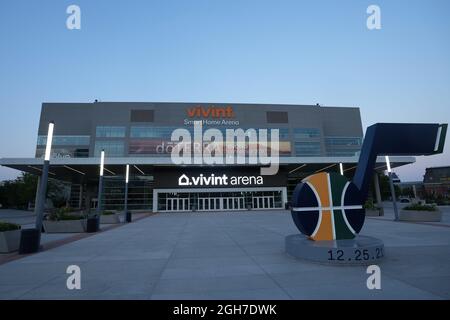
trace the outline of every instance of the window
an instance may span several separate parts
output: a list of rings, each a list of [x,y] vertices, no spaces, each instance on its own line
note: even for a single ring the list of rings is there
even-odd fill
[[[287,128],[280,128],[279,131],[279,139],[282,140],[289,140],[289,129]]]
[[[362,142],[362,137],[325,137],[325,143],[327,154],[327,156],[336,156],[349,157],[358,156],[361,148]]]
[[[98,126],[96,129],[96,137],[115,138],[121,138],[125,137],[125,127],[115,126]]]
[[[161,139],[130,139],[129,144],[129,154],[136,155],[142,155],[163,156],[169,156],[173,148],[176,143]]]
[[[360,146],[363,140],[359,137],[326,137],[325,139],[325,143],[326,145],[339,146]]]
[[[327,150],[327,156],[344,157],[350,157],[359,156],[360,150]]]
[[[295,150],[296,156],[321,156],[321,147],[320,142],[295,142]]]
[[[294,134],[294,138],[295,140],[304,139],[316,138],[320,138],[320,129],[316,128],[294,128],[293,130]]]
[[[268,123],[288,123],[288,113],[286,112],[272,111],[268,111],[266,114]]]
[[[130,117],[130,121],[133,122],[153,122],[154,120],[154,110],[131,110]]]
[[[105,156],[108,157],[120,157],[124,156],[124,142],[122,141],[106,140],[104,141],[96,141],[95,144],[94,156],[99,157],[103,148],[105,151]]]
[[[70,136],[56,135],[53,137],[52,144],[54,146],[76,145],[89,145],[90,143],[90,136]],[[45,146],[47,142],[47,136],[45,135],[39,135],[38,138],[37,145],[40,146]]]
[[[58,147],[56,148],[52,148],[51,153],[51,158],[85,158],[89,157],[89,149],[80,148],[66,147],[60,148],[62,147]],[[45,153],[45,148],[41,147],[37,147],[35,157],[38,158],[43,158]]]
[[[130,128],[130,137],[133,138],[166,138],[170,140],[171,135],[174,130],[178,128],[176,127],[161,127],[145,126],[141,126],[139,127],[135,126]]]

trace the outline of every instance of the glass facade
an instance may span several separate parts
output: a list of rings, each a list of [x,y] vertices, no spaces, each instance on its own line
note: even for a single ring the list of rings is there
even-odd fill
[[[294,140],[305,139],[316,138],[321,138],[320,129],[316,128],[294,128],[293,131]]]
[[[57,146],[73,145],[73,146],[77,145],[78,146],[88,146],[90,143],[90,136],[88,135],[54,135],[52,141],[52,145]],[[38,136],[37,145],[40,146],[45,146],[47,142],[47,136],[45,135],[40,135]]]
[[[121,126],[100,126],[96,127],[96,137],[113,138],[124,138],[126,134],[126,128]]]
[[[280,141],[283,140],[288,140],[289,142],[290,138],[289,133],[289,128],[279,128],[279,137]]]
[[[362,137],[326,137],[325,142],[326,152],[327,156],[335,156],[350,157],[357,156],[361,150],[362,142]]]
[[[260,209],[276,209],[283,208],[282,197],[281,191],[267,191],[235,192],[231,191],[229,192],[198,192],[158,193],[158,211],[210,211],[221,210],[226,211],[237,210]]]
[[[321,156],[322,152],[321,151],[321,146],[320,142],[295,142],[294,147],[295,145],[295,152],[296,156],[306,157],[311,156]]]
[[[85,158],[89,157],[89,149],[87,148],[73,148],[67,147],[65,148],[52,148],[51,153],[51,158]],[[45,154],[45,148],[37,148],[35,157],[38,158],[43,158]]]
[[[102,150],[105,150],[106,157],[123,157],[124,155],[125,148],[124,143],[124,141],[120,140],[97,140],[95,143],[94,157],[99,157],[101,153]]]
[[[176,127],[165,127],[143,126],[132,126],[130,129],[130,137],[133,138],[166,138],[170,140],[171,135],[174,130],[178,128]]]
[[[362,143],[362,139],[359,137],[325,137],[325,142],[327,146],[360,146]]]
[[[153,176],[130,176],[128,188],[128,210],[151,210],[153,201]],[[104,182],[102,202],[102,207],[105,210],[123,210],[124,206],[125,186],[123,177],[105,177]]]

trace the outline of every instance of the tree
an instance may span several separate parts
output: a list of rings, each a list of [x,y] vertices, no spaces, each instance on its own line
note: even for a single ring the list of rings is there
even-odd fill
[[[36,194],[38,177],[28,173],[21,173],[23,174],[14,180],[4,181],[0,186],[0,203],[3,208],[28,209],[28,202],[34,202]],[[54,205],[58,207],[65,204],[67,198],[67,194],[64,189],[65,185],[60,181],[49,179],[48,182],[47,193],[47,197],[53,201]]]
[[[379,176],[379,181],[381,197],[383,201],[392,199],[391,198],[391,192],[389,178],[387,175],[383,174]],[[394,184],[394,189],[397,197],[398,196],[402,193],[399,187],[400,186],[395,185]]]

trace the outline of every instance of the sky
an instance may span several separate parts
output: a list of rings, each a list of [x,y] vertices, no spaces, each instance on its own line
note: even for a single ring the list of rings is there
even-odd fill
[[[0,157],[34,157],[41,103],[46,102],[143,101],[313,104],[359,107],[364,128],[377,122],[419,122],[446,123],[450,120],[450,0],[401,0],[389,1],[371,0],[319,1],[215,0],[163,0],[129,1],[81,0],[42,0],[38,1],[0,0]],[[426,167],[450,165],[449,140],[443,155],[417,158],[417,163],[394,170],[403,181],[421,181]],[[66,27],[67,7],[74,4],[81,8],[81,30],[70,30]],[[381,30],[369,30],[366,25],[368,5],[379,5],[381,12]],[[0,180],[15,178],[20,172],[0,167]]]

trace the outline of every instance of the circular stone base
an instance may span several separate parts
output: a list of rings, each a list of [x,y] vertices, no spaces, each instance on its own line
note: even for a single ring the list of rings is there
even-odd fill
[[[384,243],[379,239],[366,236],[358,236],[354,239],[327,241],[314,241],[301,234],[294,234],[285,237],[285,247],[286,253],[294,257],[315,262],[337,265],[369,265],[380,261],[384,255]]]

